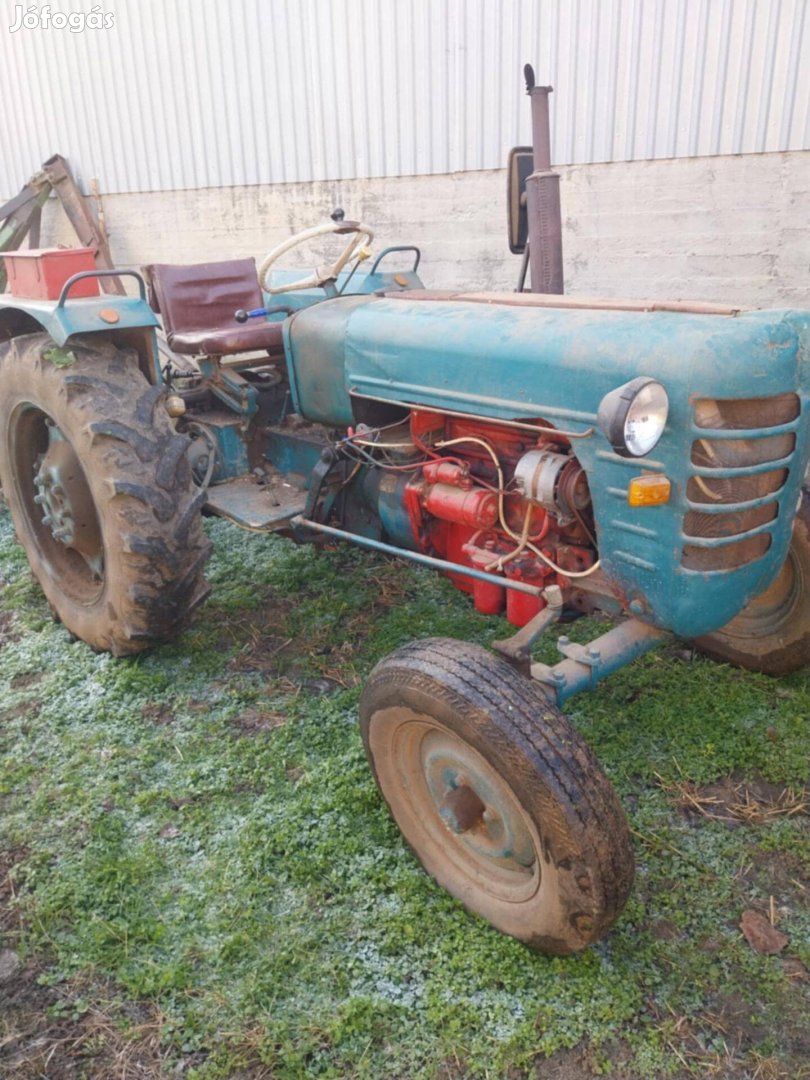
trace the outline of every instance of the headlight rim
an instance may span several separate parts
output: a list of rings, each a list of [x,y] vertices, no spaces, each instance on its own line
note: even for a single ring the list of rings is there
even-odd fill
[[[613,451],[620,456],[640,460],[647,456],[656,448],[666,428],[669,415],[669,396],[662,382],[651,376],[638,376],[609,392],[601,400],[597,414],[597,424],[609,442]],[[659,387],[663,393],[665,402],[665,412],[661,428],[654,442],[640,454],[634,452],[627,444],[626,424],[632,405],[642,390],[653,384]]]

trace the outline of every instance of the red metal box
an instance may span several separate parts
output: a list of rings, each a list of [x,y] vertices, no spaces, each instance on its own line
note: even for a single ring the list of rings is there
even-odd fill
[[[66,249],[52,248],[48,249],[33,249],[14,252],[4,256],[10,291],[16,298],[56,300],[64,284],[70,276],[79,272],[96,269],[93,248],[76,248]],[[97,296],[99,292],[98,279],[89,278],[76,283],[70,290],[69,298]]]

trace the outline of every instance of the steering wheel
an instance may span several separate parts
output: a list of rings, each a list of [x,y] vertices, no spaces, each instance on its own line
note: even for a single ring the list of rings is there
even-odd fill
[[[367,226],[359,222],[349,221],[335,221],[316,226],[299,232],[277,246],[264,258],[259,270],[259,282],[265,292],[272,295],[302,289],[317,287],[335,281],[343,268],[354,258],[365,258],[369,253],[365,251],[365,245],[373,241],[373,231]],[[291,249],[316,237],[327,234],[352,235],[343,251],[333,263],[317,268],[310,274],[287,284],[273,286],[269,285],[269,271],[279,258]]]

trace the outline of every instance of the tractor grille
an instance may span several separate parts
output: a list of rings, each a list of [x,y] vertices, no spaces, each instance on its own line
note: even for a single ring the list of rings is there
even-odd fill
[[[699,399],[693,405],[696,435],[691,448],[692,471],[686,490],[689,507],[684,520],[684,534],[696,541],[683,546],[682,566],[695,571],[727,570],[746,565],[765,555],[771,544],[771,532],[766,526],[777,519],[779,507],[778,496],[789,475],[789,459],[795,450],[795,433],[791,430],[767,434],[770,429],[782,428],[796,421],[801,410],[798,396],[789,392],[775,397],[739,400]],[[739,437],[720,434],[739,431]],[[701,541],[720,541],[710,544]]]

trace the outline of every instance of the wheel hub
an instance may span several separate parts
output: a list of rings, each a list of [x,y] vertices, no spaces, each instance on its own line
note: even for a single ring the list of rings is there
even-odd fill
[[[102,541],[93,500],[76,453],[56,424],[47,419],[48,449],[36,459],[34,480],[36,491],[34,502],[41,508],[43,525],[49,529],[54,540],[82,555],[93,573],[100,577],[102,572]]]
[[[486,811],[486,806],[471,787],[465,783],[450,790],[439,807],[439,814],[451,830],[458,834],[465,833],[482,822]]]
[[[498,864],[505,869],[525,874],[533,872],[536,861],[535,846],[524,817],[513,795],[494,770],[489,769],[479,755],[460,740],[435,730],[427,735],[422,745],[422,764],[425,780],[439,816],[444,824],[474,856]]]

